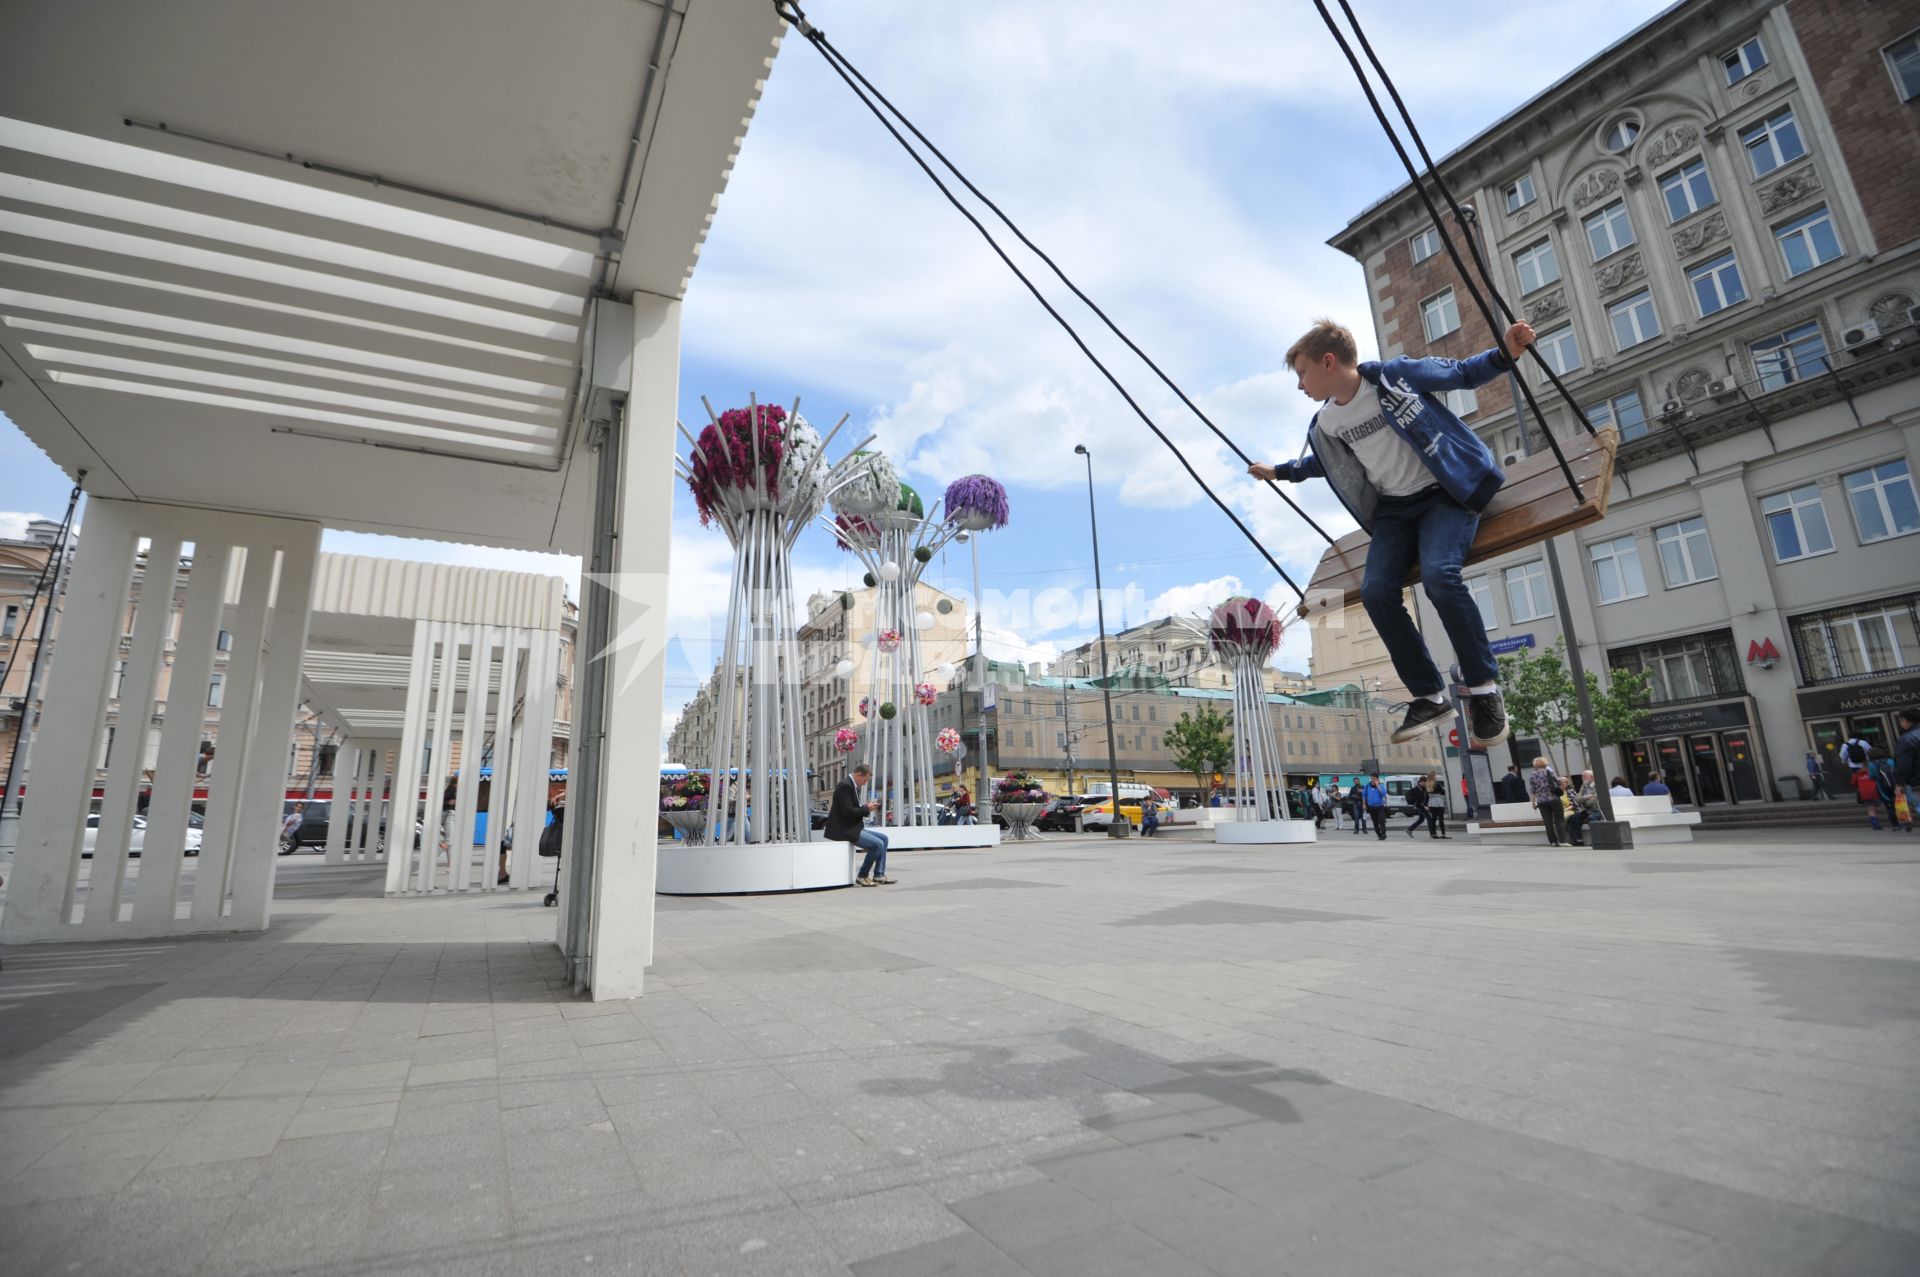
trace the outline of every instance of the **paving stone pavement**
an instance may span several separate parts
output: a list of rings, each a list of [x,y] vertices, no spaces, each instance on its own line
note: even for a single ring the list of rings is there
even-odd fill
[[[8,949],[0,975],[0,1268],[9,1274],[742,1273],[920,1274],[1605,1275],[1915,1274],[1920,1264],[1920,838],[1827,831],[1745,833],[1623,853],[1327,836],[1311,848],[1226,848],[1182,830],[1145,843],[1065,836],[989,852],[896,852],[892,888],[660,903],[657,958],[644,999],[596,1005],[568,994],[538,895],[381,899],[376,870],[284,860],[275,927],[263,936]]]

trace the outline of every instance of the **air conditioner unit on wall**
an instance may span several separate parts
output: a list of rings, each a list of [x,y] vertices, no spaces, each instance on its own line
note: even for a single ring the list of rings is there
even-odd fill
[[[1738,392],[1735,382],[1730,378],[1713,380],[1707,387],[1709,396],[1716,400],[1723,400],[1735,396]]]
[[[1849,350],[1876,343],[1880,340],[1880,330],[1878,324],[1871,320],[1866,320],[1855,326],[1845,329],[1841,336],[1841,346]]]
[[[1501,465],[1504,467],[1511,467],[1523,460],[1524,454],[1516,451],[1504,454]]]
[[[1680,417],[1685,411],[1685,405],[1679,399],[1669,399],[1662,404],[1661,415],[1663,419],[1672,419]]]

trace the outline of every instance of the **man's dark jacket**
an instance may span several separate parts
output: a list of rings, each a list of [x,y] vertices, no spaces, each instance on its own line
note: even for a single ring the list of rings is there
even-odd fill
[[[829,841],[854,841],[864,829],[865,807],[859,797],[858,789],[852,777],[848,775],[839,782],[833,793],[824,827],[824,834]]]

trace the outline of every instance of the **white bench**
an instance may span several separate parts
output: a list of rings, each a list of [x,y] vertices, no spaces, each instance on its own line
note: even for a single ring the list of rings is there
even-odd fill
[[[1616,818],[1633,829],[1635,845],[1692,842],[1692,827],[1701,824],[1701,815],[1697,810],[1675,811],[1669,795],[1614,797],[1612,801]],[[1491,820],[1469,823],[1469,832],[1478,834],[1484,840],[1537,837],[1545,830],[1538,809],[1529,803],[1497,803],[1490,806]]]

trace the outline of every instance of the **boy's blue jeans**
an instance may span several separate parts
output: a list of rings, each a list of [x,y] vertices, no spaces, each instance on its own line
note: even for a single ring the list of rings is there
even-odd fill
[[[873,829],[864,829],[856,839],[855,844],[867,851],[857,876],[863,878],[885,876],[888,842],[886,836]]]
[[[1376,510],[1362,589],[1362,603],[1385,645],[1396,671],[1412,696],[1421,697],[1445,690],[1446,684],[1401,596],[1408,569],[1418,559],[1422,585],[1452,643],[1466,686],[1494,683],[1498,673],[1482,617],[1464,581],[1462,567],[1477,530],[1479,516],[1436,487],[1408,497],[1381,497]]]

